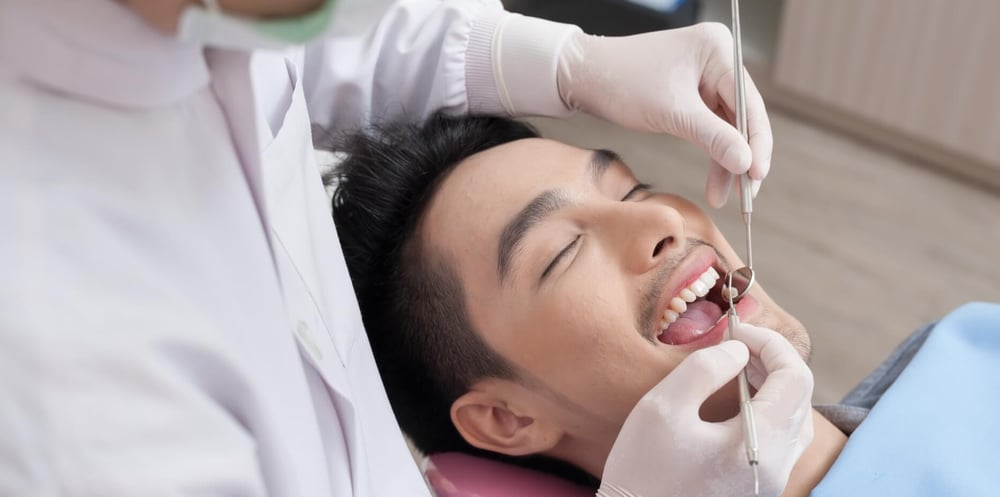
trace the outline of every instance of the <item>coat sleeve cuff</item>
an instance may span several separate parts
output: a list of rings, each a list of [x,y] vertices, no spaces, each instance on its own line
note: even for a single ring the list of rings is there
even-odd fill
[[[582,32],[578,26],[528,17],[499,10],[490,10],[474,22],[470,36],[466,62],[466,81],[470,112],[516,116],[537,116],[564,117],[573,113],[560,96],[557,83],[557,70],[560,51],[572,34]]]

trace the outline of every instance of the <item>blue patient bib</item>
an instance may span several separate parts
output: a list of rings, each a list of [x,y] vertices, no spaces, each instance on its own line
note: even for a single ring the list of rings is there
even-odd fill
[[[959,307],[937,324],[920,351],[873,408],[866,419],[851,436],[842,453],[826,476],[810,495],[817,497],[874,496],[929,496],[937,497],[1000,496],[1000,305],[975,303]]]

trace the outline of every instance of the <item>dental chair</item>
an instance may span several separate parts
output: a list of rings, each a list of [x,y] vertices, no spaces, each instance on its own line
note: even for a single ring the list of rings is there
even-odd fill
[[[496,461],[460,453],[441,453],[425,457],[422,466],[424,475],[438,497],[594,497],[594,491],[552,475]]]

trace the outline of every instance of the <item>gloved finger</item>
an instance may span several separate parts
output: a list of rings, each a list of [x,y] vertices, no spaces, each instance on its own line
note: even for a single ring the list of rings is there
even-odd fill
[[[808,405],[813,391],[813,375],[799,353],[784,336],[772,330],[741,323],[733,333],[734,338],[746,344],[752,354],[758,357],[767,375],[753,399],[754,407],[774,419],[784,419],[793,417],[804,405]]]
[[[763,384],[767,377],[767,372],[762,363],[759,357],[751,355],[751,357],[746,368],[748,381],[754,390],[758,390]]]
[[[741,342],[730,340],[715,346],[696,351],[683,360],[671,373],[647,394],[659,396],[665,399],[675,406],[679,412],[698,418],[698,410],[705,400],[733,379],[746,365],[749,359],[749,352],[746,346]]]
[[[746,369],[747,373],[747,378],[749,383],[754,390],[759,389],[763,384],[767,377],[767,375],[763,368],[760,366],[759,361],[756,361],[752,358]]]
[[[724,206],[728,200],[734,177],[731,173],[713,160],[707,176],[705,195],[709,205],[714,208],[720,208]]]
[[[748,72],[744,72],[745,79],[748,143],[752,153],[752,159],[749,173],[752,179],[763,180],[769,171],[773,147],[773,137],[769,120],[763,98]],[[736,111],[735,82],[735,71],[729,70],[717,80],[714,89],[718,94],[727,113],[734,116]]]
[[[745,81],[747,106],[747,117],[749,144],[752,151],[752,163],[749,172],[752,179],[761,180],[765,178],[769,172],[773,149],[773,136],[769,119],[763,98],[757,88],[749,74],[747,72]]]
[[[703,148],[714,161],[730,172],[736,174],[744,173],[750,168],[752,160],[752,152],[750,146],[733,126],[706,106],[699,105],[690,111],[688,118],[690,120],[687,126],[681,128],[681,137],[693,142]]]

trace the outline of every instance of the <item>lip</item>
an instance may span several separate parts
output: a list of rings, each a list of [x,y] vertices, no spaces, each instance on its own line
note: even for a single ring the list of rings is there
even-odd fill
[[[720,274],[724,276],[724,268],[720,268],[718,256],[712,247],[705,245],[697,248],[683,261],[679,265],[670,281],[664,286],[664,290],[655,308],[656,312],[652,315],[652,322],[648,324],[649,336],[654,342],[660,330],[659,325],[661,317],[668,308],[672,298],[679,296],[680,292],[696,280],[710,267],[715,267]],[[739,303],[736,309],[739,313]]]
[[[719,344],[726,339],[731,339],[728,335],[728,314],[724,313],[721,319],[707,332],[691,342],[673,345],[659,344],[665,346],[693,350],[699,349]],[[747,322],[755,313],[759,307],[759,302],[751,295],[747,293],[736,305],[736,312],[741,322]]]
[[[728,324],[727,313],[723,314],[722,318],[707,332],[690,342],[670,345],[661,342],[656,338],[660,332],[659,325],[660,317],[668,307],[671,299],[678,296],[682,289],[686,288],[703,274],[710,267],[714,267],[723,278],[727,270],[723,266],[719,256],[711,246],[705,245],[697,248],[683,261],[679,264],[674,276],[669,283],[665,285],[649,327],[649,339],[657,345],[693,350],[715,345],[727,338]],[[756,314],[760,306],[759,302],[753,295],[755,289],[751,288],[749,293],[740,299],[736,306],[736,312],[741,322],[749,322]]]

